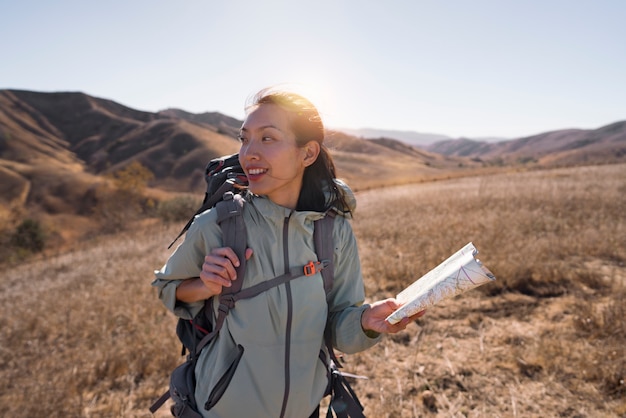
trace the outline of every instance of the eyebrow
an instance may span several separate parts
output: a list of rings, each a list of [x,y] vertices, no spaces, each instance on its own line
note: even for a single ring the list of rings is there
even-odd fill
[[[278,131],[282,132],[282,130],[277,127],[273,125],[269,124],[270,125],[264,125],[257,128],[257,130],[261,130],[263,129],[270,128],[278,130]],[[240,130],[242,132],[247,132],[248,130],[247,128],[243,127],[241,127]]]

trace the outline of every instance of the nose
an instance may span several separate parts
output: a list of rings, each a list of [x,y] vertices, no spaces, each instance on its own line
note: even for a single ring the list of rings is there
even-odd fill
[[[239,154],[243,159],[248,160],[259,159],[258,149],[256,143],[259,142],[252,139],[241,145]]]

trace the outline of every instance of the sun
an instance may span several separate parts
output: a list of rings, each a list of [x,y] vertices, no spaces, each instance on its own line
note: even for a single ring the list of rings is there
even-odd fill
[[[315,106],[320,114],[325,126],[332,125],[333,116],[336,112],[333,105],[336,101],[333,93],[334,89],[322,79],[310,79],[303,81],[278,83],[273,85],[272,88],[293,92],[301,95],[311,101]]]

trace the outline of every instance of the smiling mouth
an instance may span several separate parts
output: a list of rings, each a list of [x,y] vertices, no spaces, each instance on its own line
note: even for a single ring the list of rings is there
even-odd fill
[[[247,175],[248,179],[250,182],[254,182],[261,179],[263,175],[267,173],[269,169],[261,168],[252,168],[248,170],[247,171]]]
[[[267,169],[255,168],[253,169],[248,170],[248,174],[253,176],[257,175],[260,175],[265,173],[268,171]]]

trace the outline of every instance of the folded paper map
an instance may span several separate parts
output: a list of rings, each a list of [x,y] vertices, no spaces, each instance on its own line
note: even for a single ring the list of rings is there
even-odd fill
[[[402,303],[402,307],[392,313],[386,319],[389,323],[394,324],[405,318],[417,313],[445,299],[453,297],[491,281],[495,280],[495,276],[474,257],[478,252],[474,245],[470,242],[446,260],[416,281],[397,295],[396,299]]]

